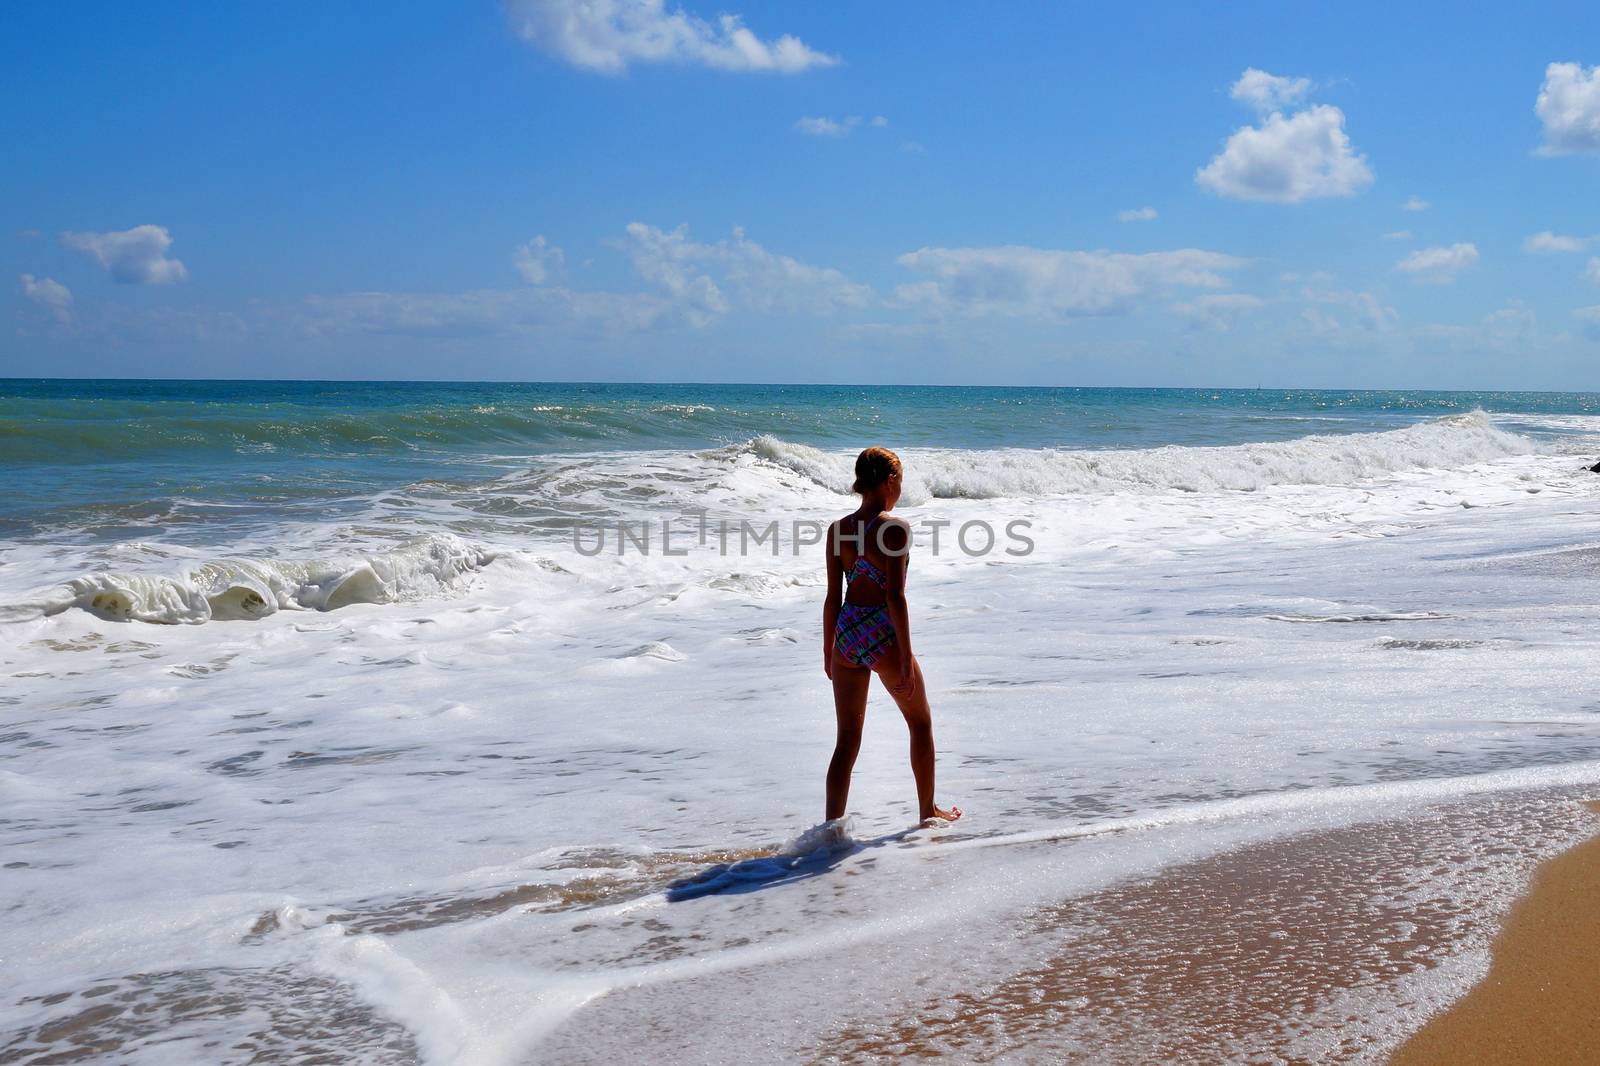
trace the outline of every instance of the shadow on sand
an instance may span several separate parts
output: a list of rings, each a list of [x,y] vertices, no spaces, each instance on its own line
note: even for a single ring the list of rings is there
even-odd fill
[[[772,855],[709,866],[694,874],[671,883],[664,892],[669,902],[681,902],[715,894],[741,894],[816,877],[833,869],[846,858],[859,852],[903,841],[920,827],[916,826],[867,840],[857,840],[850,835],[848,818],[814,826]]]

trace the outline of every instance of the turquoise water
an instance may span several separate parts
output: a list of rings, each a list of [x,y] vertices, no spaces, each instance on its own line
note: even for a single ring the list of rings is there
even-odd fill
[[[748,1062],[753,1034],[782,1034],[791,1057],[877,1054],[925,1019],[973,1019],[955,1057],[1070,1061],[1160,1034],[1172,1012],[1162,982],[1134,982],[1084,1011],[1055,974],[1151,973],[1228,914],[1238,872],[1267,868],[1240,936],[1223,927],[1207,991],[1252,1012],[1254,1031],[1229,1030],[1228,1062],[1372,1056],[1470,978],[1489,929],[1538,860],[1589,831],[1574,797],[1600,784],[1600,724],[1594,700],[1600,429],[1595,397],[1491,394],[705,387],[14,382],[0,386],[0,649],[9,941],[22,983],[0,1009],[0,1040],[37,1059],[110,1046],[121,1060],[417,1062],[416,1049],[501,1049],[505,1062],[637,1059],[636,1033],[701,1061]],[[796,527],[846,513],[856,448],[895,445],[907,462],[899,514],[913,525],[912,624],[938,722],[939,796],[968,812],[953,828],[918,831],[901,718],[875,690],[846,823],[816,827],[837,720],[821,657],[822,558]],[[1289,928],[1347,960],[1334,983],[1305,970],[1263,1001],[1283,957],[1266,934]],[[959,530],[1025,523],[1030,551],[968,551]],[[780,531],[770,546],[693,532],[695,518]],[[597,527],[659,533],[589,553]],[[971,989],[1002,989],[972,1013],[948,1013]],[[1168,888],[1213,884],[1185,910]],[[1036,1003],[1065,1005],[1039,1029]],[[727,891],[682,899],[681,884]]]
[[[102,540],[163,533],[181,538],[221,541],[289,516],[324,519],[361,509],[373,494],[433,482],[464,487],[535,468],[545,456],[716,448],[770,435],[786,442],[840,450],[878,442],[892,447],[1138,449],[1168,445],[1213,446],[1283,440],[1312,434],[1380,431],[1474,409],[1512,414],[1586,414],[1600,411],[1600,394],[1138,389],[481,383],[0,380],[0,461],[7,489],[0,497],[0,536]]]

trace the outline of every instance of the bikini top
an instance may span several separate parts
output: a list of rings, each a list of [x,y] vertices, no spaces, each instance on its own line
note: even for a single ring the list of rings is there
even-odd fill
[[[857,576],[865,576],[886,593],[889,581],[883,571],[870,561],[863,550],[859,550],[857,558],[847,574],[846,583],[851,583]],[[861,543],[864,550],[866,534],[879,519],[875,517],[860,530]]]

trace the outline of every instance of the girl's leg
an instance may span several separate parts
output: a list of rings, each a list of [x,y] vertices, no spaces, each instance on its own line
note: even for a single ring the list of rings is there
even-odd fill
[[[832,678],[836,705],[837,733],[836,747],[828,769],[826,781],[826,821],[841,818],[845,813],[852,769],[860,747],[871,674],[867,669],[848,664],[836,652]]]
[[[936,817],[951,819],[959,816],[959,812],[942,810],[935,805],[935,751],[930,708],[920,667],[913,656],[909,678],[903,677],[901,670],[901,649],[897,643],[884,650],[873,668],[901,710],[910,731],[910,759],[918,793],[919,816],[923,821]]]

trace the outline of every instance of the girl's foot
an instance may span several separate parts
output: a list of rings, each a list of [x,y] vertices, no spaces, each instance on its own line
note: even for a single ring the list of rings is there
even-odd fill
[[[932,813],[923,819],[922,823],[925,827],[937,821],[952,822],[959,820],[963,813],[959,807],[953,807],[946,809],[935,806]]]

